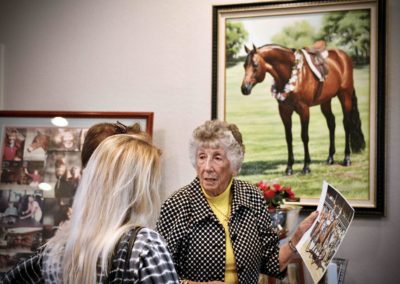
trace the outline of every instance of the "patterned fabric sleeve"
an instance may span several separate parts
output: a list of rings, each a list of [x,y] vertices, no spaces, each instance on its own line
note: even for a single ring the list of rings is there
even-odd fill
[[[286,276],[287,270],[280,272],[279,257],[279,249],[280,251],[279,243],[279,239],[277,234],[271,229],[272,225],[271,219],[266,209],[261,211],[260,225],[262,233],[264,239],[263,243],[265,244],[264,254],[264,258],[266,261],[266,267],[261,267],[261,272],[274,277],[281,279]]]
[[[160,217],[159,218],[156,225],[156,230],[163,238],[166,241],[178,275],[182,276],[181,258],[183,257],[184,253],[183,251],[184,247],[181,242],[184,238],[186,227],[189,221],[187,211],[190,204],[186,195],[185,191],[176,191],[171,197],[167,199],[161,207]]]
[[[22,283],[20,284],[33,283],[44,283],[41,272],[41,266],[42,256],[40,252],[36,253],[29,258],[19,263],[5,274],[3,279],[0,279],[0,283],[7,284],[17,284]]]
[[[179,283],[178,277],[175,270],[173,262],[166,246],[160,235],[156,232],[150,229],[142,229],[138,235],[132,251],[131,262],[136,262],[139,256],[139,266],[133,272],[138,276],[139,282],[144,284],[149,283],[161,283],[172,284]]]

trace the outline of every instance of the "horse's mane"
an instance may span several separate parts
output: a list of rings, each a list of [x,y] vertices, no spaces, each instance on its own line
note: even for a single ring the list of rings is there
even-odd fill
[[[282,45],[276,44],[266,44],[258,48],[266,48],[270,47],[271,48],[275,48],[282,49],[288,52],[292,52],[296,50],[295,49],[286,47]]]
[[[277,48],[275,49],[280,49],[286,52],[292,53],[296,51],[296,49],[286,47],[282,45],[276,44],[266,44],[257,48],[257,49],[261,49],[265,48],[272,49]],[[251,63],[250,61],[253,56],[254,55],[256,51],[253,48],[248,54],[245,61],[245,65],[247,65]]]

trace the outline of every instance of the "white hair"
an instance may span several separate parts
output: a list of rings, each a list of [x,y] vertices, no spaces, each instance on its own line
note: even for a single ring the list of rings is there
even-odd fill
[[[230,124],[226,122],[217,120],[209,120],[195,129],[192,136],[189,147],[189,154],[192,165],[196,168],[197,160],[197,152],[200,147],[213,148],[217,148],[221,147],[225,150],[232,169],[235,173],[239,173],[244,158],[245,148],[242,141],[241,133],[235,124]]]

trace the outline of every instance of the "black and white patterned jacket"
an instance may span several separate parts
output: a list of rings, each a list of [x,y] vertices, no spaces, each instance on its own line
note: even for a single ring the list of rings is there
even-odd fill
[[[157,230],[166,240],[174,262],[176,270],[180,278],[195,281],[223,281],[225,269],[225,234],[224,229],[214,214],[202,192],[198,177],[189,184],[176,192],[166,200],[162,206],[160,217],[157,223]],[[266,205],[259,190],[255,187],[246,182],[234,179],[231,190],[233,195],[231,216],[229,222],[229,229],[233,247],[237,269],[239,283],[258,283],[259,273],[281,278],[283,274],[279,272],[279,239],[272,229],[270,217],[266,209]]]

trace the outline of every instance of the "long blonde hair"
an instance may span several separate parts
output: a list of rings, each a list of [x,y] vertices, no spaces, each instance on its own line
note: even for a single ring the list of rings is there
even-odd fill
[[[48,263],[44,268],[44,272],[56,279],[62,279],[64,283],[96,283],[96,277],[99,266],[103,275],[108,268],[108,260],[111,256],[121,236],[136,225],[147,226],[153,223],[158,214],[160,203],[158,189],[160,178],[160,151],[145,138],[139,135],[120,134],[106,138],[94,152],[85,169],[73,204],[73,212],[71,221],[57,231],[56,235],[46,244],[45,251],[49,257]]]

